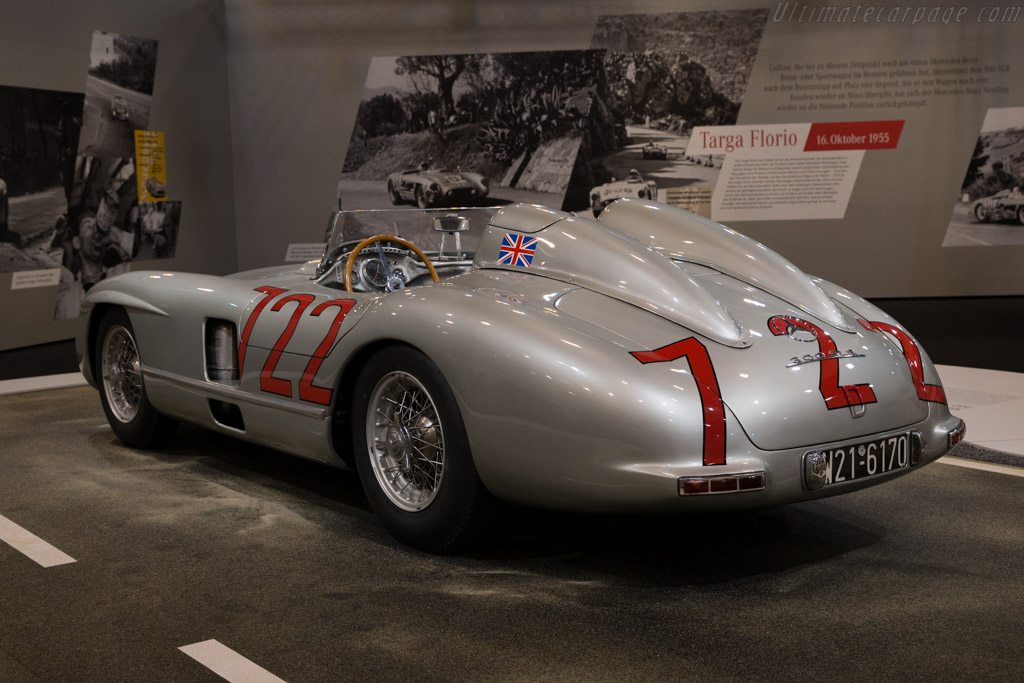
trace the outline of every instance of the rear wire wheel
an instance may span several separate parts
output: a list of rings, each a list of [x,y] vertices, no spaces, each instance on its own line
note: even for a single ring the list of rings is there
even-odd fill
[[[125,445],[136,448],[145,448],[158,445],[169,439],[177,428],[177,422],[157,412],[149,401],[145,387],[140,353],[130,320],[122,309],[113,309],[105,314],[100,323],[96,339],[94,364],[100,385],[101,402],[109,424],[116,435]]]
[[[382,350],[372,357],[363,368],[356,382],[352,428],[355,461],[362,485],[373,508],[387,530],[397,539],[409,545],[431,552],[451,551],[469,544],[479,538],[491,521],[496,505],[477,474],[459,409],[449,386],[438,367],[419,351],[408,347],[394,346]]]

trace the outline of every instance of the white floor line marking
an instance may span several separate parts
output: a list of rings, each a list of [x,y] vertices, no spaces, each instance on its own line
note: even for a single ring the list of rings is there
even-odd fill
[[[74,559],[35,535],[4,517],[0,515],[0,540],[8,544],[34,561],[44,567],[50,567],[77,562]]]
[[[222,644],[216,640],[209,640],[177,648],[223,678],[234,683],[284,683],[284,681]]]
[[[1015,467],[996,464],[953,457],[942,457],[936,462],[968,468],[995,472],[1013,476],[1024,477],[1024,468]]]

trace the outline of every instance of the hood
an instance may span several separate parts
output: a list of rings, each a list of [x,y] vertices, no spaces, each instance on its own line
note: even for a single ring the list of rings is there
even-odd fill
[[[684,326],[723,345],[742,348],[750,345],[750,334],[710,292],[671,260],[632,237],[596,221],[566,213],[527,205],[516,205],[504,209],[491,218],[476,253],[475,263],[479,268],[524,271],[582,287],[622,301]]]
[[[595,187],[590,193],[599,195],[601,199],[635,197],[644,198],[649,189],[656,188],[656,184],[652,181],[638,180],[622,180]]]
[[[429,178],[443,187],[448,188],[473,187],[479,182],[477,174],[468,173],[464,173],[457,171],[431,170],[423,173],[424,176]]]

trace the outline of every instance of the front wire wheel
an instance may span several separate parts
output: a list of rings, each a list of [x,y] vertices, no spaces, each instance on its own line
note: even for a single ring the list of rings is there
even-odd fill
[[[426,355],[408,346],[389,346],[378,351],[364,363],[353,389],[352,436],[355,465],[368,500],[384,527],[399,541],[428,552],[450,552],[473,543],[489,528],[498,507],[478,476],[461,413],[453,393],[441,370]]]
[[[100,368],[103,390],[112,413],[119,422],[127,424],[137,417],[141,404],[143,387],[139,354],[131,333],[120,324],[114,324],[104,338],[102,343]]]
[[[101,402],[109,424],[120,441],[126,445],[135,448],[146,448],[160,445],[172,436],[178,425],[177,421],[160,414],[149,401],[142,371],[142,358],[136,336],[127,314],[122,309],[111,309],[104,314],[95,337],[94,366],[99,380]]]

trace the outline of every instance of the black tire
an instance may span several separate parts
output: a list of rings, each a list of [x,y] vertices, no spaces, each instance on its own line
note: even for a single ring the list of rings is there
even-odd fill
[[[1018,206],[1016,214],[1017,219],[1020,224],[1024,224],[1024,205],[1020,205],[1022,206]]]
[[[426,209],[430,207],[425,197],[422,186],[417,186],[415,192],[415,201],[417,206],[422,209]]]
[[[378,351],[362,368],[354,388],[352,426],[353,455],[364,491],[383,526],[399,541],[428,552],[448,552],[468,546],[480,538],[493,519],[497,504],[480,480],[474,464],[461,414],[450,387],[438,367],[422,353],[409,347],[393,346]],[[401,395],[401,405],[389,399]]]
[[[988,212],[984,205],[979,203],[979,204],[975,206],[974,213],[976,220],[981,223],[987,223],[989,220]]]
[[[400,195],[395,187],[391,181],[388,181],[387,187],[390,200],[393,205],[400,205],[402,200]]]
[[[99,385],[101,401],[107,420],[118,439],[127,446],[135,448],[148,448],[158,446],[171,438],[179,422],[157,412],[148,399],[141,371],[141,358],[132,325],[126,313],[121,309],[112,309],[105,314],[99,325],[94,352],[94,367]]]

